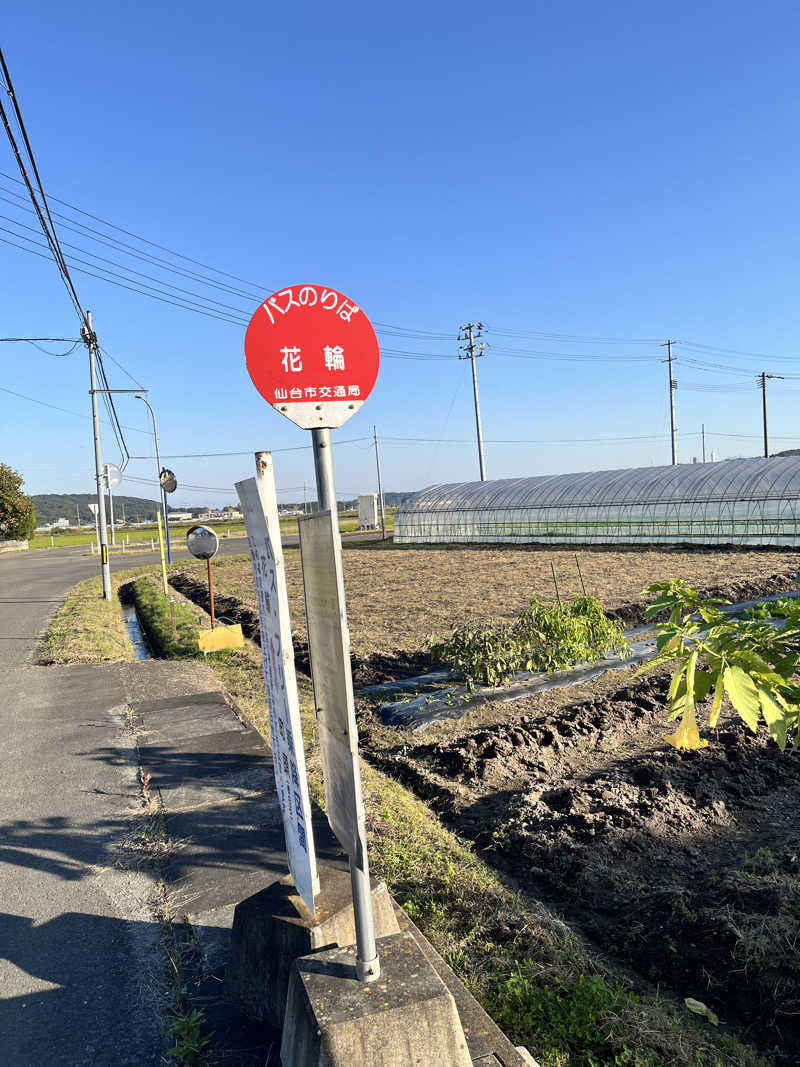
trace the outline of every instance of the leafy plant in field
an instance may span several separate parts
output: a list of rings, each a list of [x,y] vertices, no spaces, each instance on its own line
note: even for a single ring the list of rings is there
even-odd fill
[[[761,620],[765,620],[773,618],[773,613],[770,609],[770,606],[765,603],[759,603],[754,606],[749,607],[744,609],[741,616],[745,619],[752,620],[756,619]]]
[[[458,627],[443,641],[430,640],[431,655],[455,668],[472,688],[476,680],[492,686],[502,685],[518,670],[541,670],[550,672],[580,662],[593,661],[611,651],[625,652],[628,648],[621,625],[606,616],[599,601],[591,597],[581,597],[565,605],[558,603],[548,606],[534,596],[513,626]]]
[[[494,627],[472,627],[465,626],[455,628],[450,637],[440,642],[431,638],[429,644],[434,658],[448,664],[456,670],[472,689],[475,679],[491,686],[500,685],[523,667],[522,648],[510,629],[504,626]]]
[[[727,694],[735,710],[754,733],[762,716],[772,737],[783,751],[788,740],[796,741],[800,722],[800,687],[792,680],[800,659],[800,603],[787,600],[784,626],[758,618],[738,619],[719,611],[720,600],[703,600],[697,591],[678,578],[649,586],[644,592],[657,594],[645,613],[648,618],[666,609],[670,612],[668,621],[657,625],[657,655],[636,673],[641,674],[674,660],[679,661],[668,692],[668,715],[670,719],[681,718],[680,726],[666,740],[676,748],[691,749],[706,747],[708,742],[700,739],[696,718],[696,704],[714,693],[709,725],[715,727],[719,718],[723,694]]]
[[[533,596],[515,625],[514,634],[527,650],[528,657],[534,665],[532,669],[551,671],[576,663],[595,660],[610,652],[626,652],[628,648],[621,624],[607,617],[596,597],[582,596],[565,605],[557,603],[549,607]]]

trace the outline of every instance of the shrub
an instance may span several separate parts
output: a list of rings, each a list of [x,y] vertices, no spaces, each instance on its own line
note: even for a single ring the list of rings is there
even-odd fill
[[[559,602],[548,607],[534,595],[514,626],[456,627],[449,638],[442,641],[430,640],[431,655],[455,668],[471,689],[476,681],[495,686],[505,683],[518,670],[540,670],[550,672],[578,663],[594,661],[612,651],[625,653],[629,647],[620,624],[606,616],[599,601],[592,597],[581,597],[565,605]]]

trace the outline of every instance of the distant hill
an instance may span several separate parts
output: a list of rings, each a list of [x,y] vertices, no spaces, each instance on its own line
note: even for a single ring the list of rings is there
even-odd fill
[[[71,494],[41,494],[32,496],[35,505],[37,525],[42,526],[53,523],[61,518],[66,518],[73,526],[76,521],[76,507],[80,512],[81,524],[93,524],[94,518],[88,507],[88,503],[95,503],[95,494],[85,493]],[[157,502],[149,499],[113,494],[115,520],[124,519],[129,522],[155,522]],[[411,497],[413,493],[386,492],[383,497],[386,507],[396,507]],[[193,507],[170,507],[169,511],[191,511],[196,515],[206,510],[206,505]],[[350,501],[340,501],[340,505],[357,509],[357,498]],[[281,506],[302,508],[304,502],[300,501],[295,505],[282,503]]]
[[[80,513],[81,524],[92,524],[95,520],[87,504],[96,502],[96,495],[87,493],[76,494],[41,494],[32,496],[35,505],[37,525],[46,525],[54,522],[61,518],[65,518],[74,526],[78,508]],[[123,519],[123,514],[127,521],[156,521],[157,501],[147,499],[115,494],[113,498],[115,519]]]

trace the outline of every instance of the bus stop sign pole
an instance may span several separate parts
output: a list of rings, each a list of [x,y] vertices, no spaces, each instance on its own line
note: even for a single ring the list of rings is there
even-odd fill
[[[356,972],[361,982],[373,982],[381,975],[376,948],[366,846],[366,840],[342,574],[341,543],[334,481],[330,429],[341,427],[362,405],[376,383],[380,358],[378,342],[372,324],[357,304],[333,288],[311,284],[286,287],[268,296],[252,315],[244,341],[248,374],[261,395],[276,410],[302,429],[311,430],[320,514],[300,520],[301,551],[314,691],[319,728],[328,821],[349,857],[357,949]]]
[[[360,855],[349,855],[357,950],[356,968],[358,979],[363,982],[376,981],[380,976],[380,965],[376,948],[367,854],[365,847],[357,850]],[[335,489],[330,430],[326,428],[317,428],[312,431],[314,462],[319,507],[321,511],[330,511],[335,531],[334,538],[334,549],[341,564],[341,544],[338,535],[338,511]],[[360,798],[360,779],[355,785]]]

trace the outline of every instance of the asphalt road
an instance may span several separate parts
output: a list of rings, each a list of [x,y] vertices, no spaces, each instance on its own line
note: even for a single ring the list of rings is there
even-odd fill
[[[150,1067],[160,1064],[165,1043],[159,988],[163,971],[158,924],[152,918],[150,878],[119,849],[134,829],[132,815],[139,808],[137,764],[124,728],[126,699],[117,670],[111,665],[35,667],[29,664],[41,634],[68,590],[77,582],[98,573],[98,557],[85,557],[81,548],[0,555],[0,939],[0,1062],[8,1067]],[[128,553],[113,560],[115,570],[153,561],[153,553]],[[225,550],[243,550],[242,541]]]
[[[31,666],[32,657],[49,620],[74,584],[99,573],[98,558],[77,547],[0,555],[0,929],[0,1063],[11,1067],[153,1067],[164,1062],[163,996],[158,993],[165,969],[157,923],[153,920],[151,879],[122,847],[134,830],[140,805],[136,753],[124,728],[127,693],[116,665]],[[121,570],[158,562],[158,554],[148,550],[112,555],[112,569]],[[231,555],[248,551],[245,538],[221,541],[220,553]],[[191,558],[178,545],[173,559]]]

